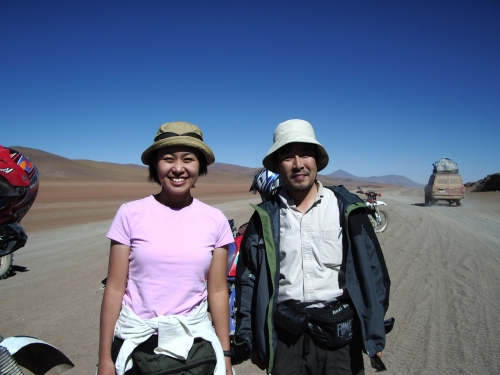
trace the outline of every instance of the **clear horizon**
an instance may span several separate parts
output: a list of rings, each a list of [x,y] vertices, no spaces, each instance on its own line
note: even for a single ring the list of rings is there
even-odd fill
[[[497,146],[500,133],[500,3],[490,1],[354,2],[257,1],[253,2],[214,1],[209,3],[148,1],[20,1],[8,0],[0,2],[1,57],[0,124],[6,131],[0,139],[0,145],[30,147],[72,159],[85,159],[125,164],[140,164],[140,154],[150,145],[160,124],[181,119],[199,125],[218,162],[258,168],[271,145],[274,127],[289,118],[301,118],[313,124],[317,138],[329,152],[330,162],[322,174],[329,174],[340,169],[359,177],[401,175],[424,185],[432,171],[432,164],[445,156],[457,162],[464,182],[477,181],[500,171],[500,159]]]

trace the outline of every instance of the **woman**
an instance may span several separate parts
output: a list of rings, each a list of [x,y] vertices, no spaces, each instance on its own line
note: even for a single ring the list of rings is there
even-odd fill
[[[135,372],[141,361],[141,354],[158,366],[164,366],[163,361],[183,363],[191,349],[204,344],[217,357],[214,374],[232,374],[230,355],[228,296],[226,277],[228,245],[234,241],[227,219],[221,212],[193,198],[191,192],[199,176],[207,173],[207,166],[216,161],[213,153],[203,141],[201,129],[194,125],[184,122],[174,122],[161,125],[152,145],[142,153],[141,161],[149,167],[149,179],[162,187],[158,194],[122,205],[118,211],[107,236],[111,241],[108,275],[101,311],[98,375],[128,374],[145,373],[142,368]],[[210,305],[212,323],[207,316],[207,298]],[[208,286],[204,280],[210,279]]]

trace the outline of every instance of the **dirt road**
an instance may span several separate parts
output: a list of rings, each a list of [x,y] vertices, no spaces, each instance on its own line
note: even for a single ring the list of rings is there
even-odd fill
[[[462,207],[451,206],[444,202],[428,207],[423,205],[422,189],[396,191],[384,195],[390,217],[389,230],[379,236],[387,261],[392,281],[391,304],[387,315],[396,317],[395,330],[389,335],[385,358],[390,372],[396,374],[500,374],[499,341],[496,336],[500,325],[500,193],[469,193]]]
[[[382,200],[386,202],[390,220],[387,231],[379,235],[392,280],[391,303],[387,316],[394,316],[397,322],[389,336],[383,358],[390,374],[489,374],[500,373],[500,341],[497,337],[500,325],[500,192],[468,194],[462,207],[449,206],[443,202],[431,207],[424,207],[422,189],[402,189],[383,192]],[[20,334],[28,334],[50,342],[65,352],[77,366],[65,373],[69,375],[93,374],[97,360],[99,314],[102,292],[98,292],[101,280],[106,276],[109,243],[105,236],[111,221],[107,220],[65,227],[30,232],[27,246],[14,254],[14,274],[0,282],[0,333],[5,337]],[[221,203],[216,205],[239,225],[247,219],[252,211],[247,202],[258,202],[254,195],[250,199]],[[248,363],[236,367],[238,374],[259,374],[263,373]]]

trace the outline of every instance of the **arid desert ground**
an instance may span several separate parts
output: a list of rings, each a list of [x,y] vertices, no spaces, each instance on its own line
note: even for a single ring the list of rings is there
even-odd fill
[[[396,317],[395,328],[388,336],[383,358],[390,374],[496,374],[500,373],[500,260],[500,192],[468,193],[462,207],[450,206],[443,202],[430,207],[423,204],[423,188],[381,187],[382,200],[388,204],[389,226],[385,232],[378,235],[383,248],[392,281],[390,308],[386,317]],[[121,203],[157,192],[158,188],[146,182],[95,181],[82,179],[41,179],[40,192],[36,202],[22,223],[29,236],[28,244],[14,254],[14,272],[6,279],[0,281],[0,333],[5,337],[24,334],[34,336],[53,344],[67,354],[75,364],[75,368],[67,371],[68,375],[94,374],[97,358],[99,315],[102,293],[99,289],[107,271],[109,243],[105,236],[115,212]],[[241,181],[214,179],[204,181],[201,177],[194,192],[198,198],[221,209],[227,217],[235,219],[237,225],[244,223],[253,212],[249,204],[259,202],[258,197],[247,192],[252,180]],[[248,362],[235,367],[238,374],[263,374]],[[367,367],[367,373],[374,373],[373,369]]]

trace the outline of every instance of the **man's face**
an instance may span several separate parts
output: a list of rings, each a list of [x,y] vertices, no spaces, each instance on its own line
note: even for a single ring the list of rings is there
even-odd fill
[[[284,179],[288,189],[292,191],[301,192],[305,192],[310,190],[314,184],[317,176],[316,153],[314,145],[306,143],[291,143],[281,148],[277,151],[277,157],[278,169],[280,176]]]

